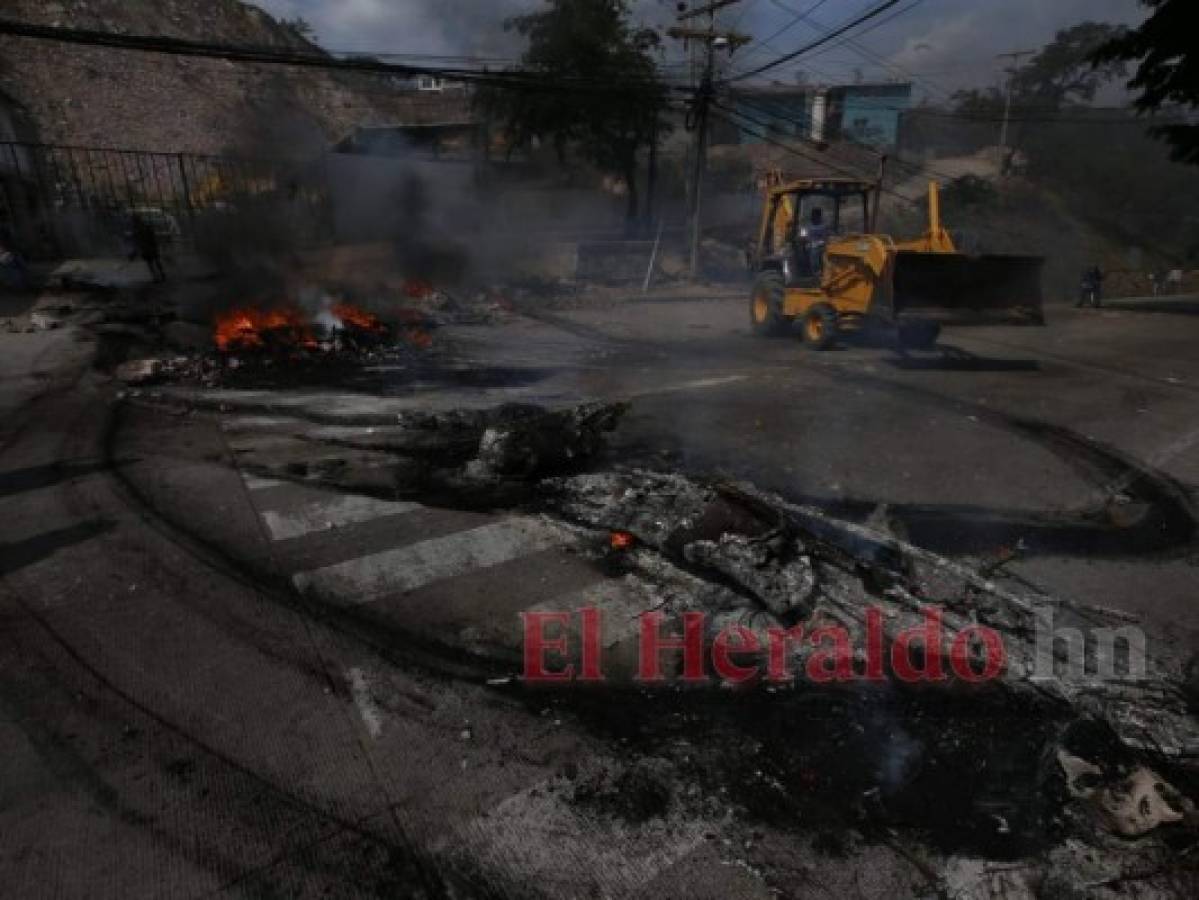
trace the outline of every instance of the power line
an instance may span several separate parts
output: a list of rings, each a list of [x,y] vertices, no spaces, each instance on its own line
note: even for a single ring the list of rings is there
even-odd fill
[[[761,46],[752,46],[746,51],[747,55],[761,52],[762,46],[768,46],[771,42],[780,37],[794,27],[807,19],[829,0],[818,0],[813,5],[803,12],[797,12],[793,10],[787,9],[794,17],[789,23],[765,38],[758,40],[756,44]],[[770,0],[774,5],[781,6],[774,0]]]
[[[897,155],[888,157],[888,161],[897,167],[907,171],[908,177],[929,176],[934,177],[946,183],[954,182],[961,176],[948,174],[925,164],[908,162]],[[741,103],[760,113],[811,130],[811,118],[805,116],[803,120],[788,117],[746,101],[742,98],[738,98]],[[868,144],[842,135],[841,140],[848,144],[860,147],[878,156],[882,155],[877,149]],[[769,123],[756,122],[762,127],[770,129]],[[755,121],[743,113],[738,113],[748,120]]]
[[[896,155],[888,157],[888,161],[897,167],[907,171],[908,177],[925,176],[934,177],[946,183],[955,181],[962,176],[948,173],[923,163],[912,163]],[[774,109],[758,105],[747,99],[742,95],[737,95],[739,104],[763,115],[804,128],[810,132],[813,121],[810,116],[804,115],[800,119],[784,114]],[[842,134],[840,139],[845,143],[862,148],[878,155],[879,151],[871,145]],[[769,123],[759,123],[764,127],[770,127]]]
[[[773,109],[761,106],[745,99],[743,95],[737,95],[736,99],[741,104],[760,114],[795,125],[811,133],[813,122],[811,116],[805,114],[800,119],[780,113]],[[863,148],[877,157],[882,155],[878,149],[866,143],[842,136],[843,142]],[[769,128],[769,123],[758,123]],[[901,163],[906,166],[914,164]]]
[[[1069,107],[1055,111],[1043,104],[1012,104],[1013,114],[1020,110],[1027,110],[1029,115],[1012,115],[1012,123],[1127,125],[1184,124],[1195,124],[1199,113],[1180,113],[1163,116],[1149,116],[1131,106],[1085,106]],[[1003,119],[1002,112],[993,114],[960,112],[929,106],[895,105],[872,103],[867,105],[870,110],[902,113],[973,123],[1000,123]],[[1127,113],[1125,117],[1110,117],[1098,118],[1090,113]],[[752,85],[741,90],[753,89]],[[780,114],[779,118],[788,118]]]
[[[847,44],[853,40],[859,39],[863,36],[887,24],[923,4],[926,0],[914,0],[909,5],[876,22],[859,32],[851,38],[847,38],[831,46],[823,49],[815,55],[821,55],[836,49]]]
[[[789,151],[796,155],[850,177],[861,180],[865,180],[861,171],[848,169],[833,162],[812,155],[772,137],[769,133],[770,126],[725,105],[714,101],[713,106],[724,111],[725,115],[719,117],[738,128],[745,128],[744,122],[763,129],[763,133],[757,133],[749,129],[753,135],[767,142]]]
[[[758,133],[746,128],[753,134],[760,139],[798,157],[820,164],[860,181],[871,181],[860,172],[854,172],[833,165],[810,155],[793,146],[771,137],[768,132]],[[908,197],[879,183],[875,182],[879,191],[890,196],[914,209],[923,210],[923,202]],[[1026,240],[1026,235],[1019,231],[991,223],[987,226],[991,231],[1019,241]],[[742,114],[732,112],[733,116],[741,118],[744,122],[738,122],[717,112],[718,116],[736,127],[745,128],[744,121],[755,122]],[[728,108],[715,104],[727,112]]]
[[[903,0],[883,0],[883,2],[822,37],[810,42],[802,47],[771,62],[745,73],[740,74],[728,80],[733,81],[743,80],[758,75],[782,65],[830,42],[838,37],[867,22],[899,4]]]
[[[112,32],[35,25],[0,18],[0,34],[84,46],[261,64],[323,69],[369,75],[411,78],[426,75],[467,83],[484,84],[505,88],[549,91],[610,93],[614,90],[646,88],[682,89],[653,80],[618,75],[602,78],[576,78],[548,77],[534,70],[511,70],[500,72],[481,72],[471,69],[386,63],[376,59],[338,59],[323,53],[303,53],[288,49],[232,45],[156,36],[119,34]]]
[[[863,45],[858,39],[863,35],[888,22],[925,1],[917,0],[910,6],[897,12],[853,37],[848,37],[843,41],[814,55],[818,56],[844,45],[857,55],[886,71],[899,74],[933,94],[938,94],[947,100],[952,96],[949,91],[929,80],[925,79],[898,65],[890,62]],[[769,0],[772,4],[788,12],[807,19],[810,26],[823,33],[827,33],[830,29],[810,17],[814,9],[801,15],[779,0]],[[749,53],[760,52],[760,48],[754,48]]]

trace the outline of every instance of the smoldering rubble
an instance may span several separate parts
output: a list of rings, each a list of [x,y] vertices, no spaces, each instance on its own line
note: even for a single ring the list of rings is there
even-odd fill
[[[815,508],[796,506],[745,483],[702,482],[679,474],[629,470],[553,479],[545,486],[550,513],[601,535],[614,531],[629,532],[637,539],[636,564],[650,578],[670,582],[691,574],[720,587],[682,600],[665,608],[676,614],[708,604],[707,613],[740,614],[764,634],[769,627],[786,628],[801,622],[840,624],[854,637],[853,646],[865,647],[863,612],[868,608],[881,610],[888,641],[932,603],[944,609],[946,649],[961,632],[981,624],[1001,634],[1007,652],[1006,673],[997,685],[1036,706],[1067,711],[1068,716],[1102,720],[1130,747],[1184,759],[1199,752],[1199,729],[1189,711],[1185,676],[1180,666],[1165,659],[1150,659],[1142,679],[1130,672],[1127,680],[1057,677],[1047,674],[1035,641],[1047,622],[1082,621],[1117,628],[1129,624],[1129,616],[1095,607],[1083,607],[1045,596],[1024,596],[995,579],[886,535],[833,518]]]

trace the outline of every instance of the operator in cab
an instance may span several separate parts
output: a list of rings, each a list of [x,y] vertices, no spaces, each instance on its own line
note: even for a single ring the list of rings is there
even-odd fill
[[[824,255],[831,232],[829,227],[825,222],[822,207],[816,207],[811,210],[809,222],[800,229],[800,238],[802,245],[806,248],[808,272],[813,276],[822,274]]]

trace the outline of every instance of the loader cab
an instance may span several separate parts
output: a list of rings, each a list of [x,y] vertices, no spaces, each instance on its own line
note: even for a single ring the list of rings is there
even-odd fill
[[[816,287],[820,282],[828,243],[839,236],[869,232],[872,186],[864,182],[826,181],[796,183],[771,190],[759,242],[758,265],[760,269],[773,268],[781,270],[789,287]]]

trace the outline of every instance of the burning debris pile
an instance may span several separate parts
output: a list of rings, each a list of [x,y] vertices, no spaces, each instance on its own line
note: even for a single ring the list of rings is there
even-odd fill
[[[217,313],[213,338],[217,350],[226,354],[261,352],[287,353],[306,351],[328,354],[348,351],[357,352],[371,349],[393,340],[393,329],[369,312],[347,303],[331,302],[326,309],[311,318],[294,305],[265,310],[249,307]]]
[[[1181,758],[1199,754],[1199,729],[1189,712],[1182,673],[1164,662],[1145,660],[1146,672],[1137,672],[1138,660],[1089,659],[1091,666],[1124,669],[1121,679],[1063,675],[1055,644],[1037,640],[1070,617],[1102,628],[1129,625],[1128,617],[1096,608],[1073,606],[1049,597],[1027,598],[962,565],[881,534],[831,518],[815,508],[795,506],[746,484],[704,483],[680,475],[631,470],[550,480],[544,485],[550,514],[598,534],[594,545],[625,554],[625,566],[641,578],[662,585],[663,610],[676,616],[696,609],[749,624],[765,647],[767,629],[803,626],[808,634],[833,625],[844,630],[853,646],[855,671],[867,666],[866,611],[876,611],[886,644],[893,645],[902,630],[920,622],[927,608],[937,607],[942,647],[923,649],[926,658],[937,654],[977,673],[995,660],[980,635],[993,633],[1002,639],[1003,664],[990,686],[1017,696],[1033,707],[1101,720],[1128,746]],[[795,642],[796,671],[804,671],[817,649],[805,642]]]
[[[503,294],[483,290],[464,302],[424,281],[408,279],[379,296],[351,302],[322,289],[307,288],[295,290],[295,299],[281,302],[261,300],[221,307],[212,317],[210,331],[202,337],[188,336],[188,356],[160,356],[135,360],[115,373],[121,380],[137,385],[166,380],[198,383],[207,387],[246,385],[263,376],[276,377],[283,372],[299,377],[364,366],[398,364],[420,359],[438,349],[437,329],[450,324],[490,324],[512,313],[512,305]]]
[[[791,681],[775,682],[761,668],[743,691],[689,691],[673,694],[672,710],[684,721],[704,721],[704,742],[685,741],[679,759],[665,749],[680,743],[648,689],[640,688],[621,708],[621,733],[638,734],[650,754],[671,756],[667,784],[698,770],[738,771],[745,817],[812,819],[831,810],[833,826],[868,834],[904,826],[954,857],[935,881],[952,896],[1049,896],[1057,885],[1095,884],[1095,896],[1177,896],[1173,859],[1178,848],[1193,846],[1199,827],[1192,762],[1199,751],[1199,729],[1188,710],[1179,673],[1164,660],[1147,660],[1144,674],[1090,678],[1067,671],[1050,639],[1047,660],[1041,635],[1047,619],[1089,621],[1093,627],[1129,624],[1126,618],[1041,597],[1027,598],[968,567],[742,484],[699,481],[676,474],[628,470],[554,478],[543,484],[543,510],[574,527],[597,561],[663,618],[663,635],[684,635],[687,614],[703,613],[706,648],[734,628],[746,643],[772,648],[771,633],[797,636],[785,646]],[[871,676],[870,615],[876,615],[885,649],[900,646],[926,674],[932,658],[954,659],[953,645],[967,648],[955,661],[980,672],[988,656],[975,637],[983,627],[1000,637],[1004,651],[1003,668],[989,681]],[[996,893],[994,869],[971,854],[1015,859],[1036,854]],[[852,672],[844,672],[826,646],[797,635],[847,634]],[[685,680],[683,652],[667,653],[663,661]],[[926,610],[939,608],[938,631],[928,632]],[[922,631],[922,644],[904,643],[914,626]],[[834,676],[814,684],[813,670]],[[753,667],[745,652],[736,662]]]
[[[366,365],[408,361],[430,351],[435,343],[429,326],[425,323],[389,324],[369,312],[351,305],[339,303],[312,317],[293,304],[265,309],[251,306],[234,308],[216,315],[208,350],[196,350],[185,356],[137,360],[117,370],[117,377],[133,386],[168,380],[214,387],[254,384],[262,379],[322,377],[331,371],[350,370]]]

